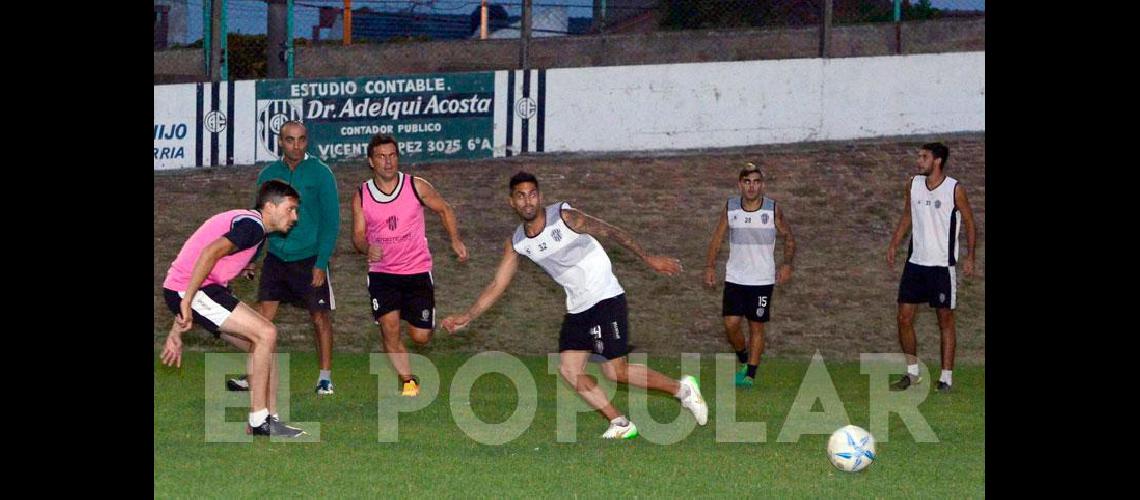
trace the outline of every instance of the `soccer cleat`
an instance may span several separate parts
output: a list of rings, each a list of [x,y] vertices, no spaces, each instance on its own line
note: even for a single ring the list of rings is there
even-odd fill
[[[692,412],[698,424],[702,426],[706,424],[708,419],[708,406],[701,396],[699,387],[695,378],[689,375],[685,375],[680,381],[680,385],[688,387],[688,394],[680,400],[684,407]]]
[[[746,373],[737,372],[735,376],[735,386],[742,388],[752,388],[754,384],[754,378],[748,377]]]
[[[226,383],[227,389],[229,391],[240,392],[249,391],[248,375],[243,375],[237,378],[228,379]]]
[[[627,420],[627,426],[620,426],[614,423],[611,423],[608,429],[602,436],[603,439],[631,439],[637,437],[639,434],[636,425]]]
[[[320,380],[317,385],[315,391],[319,395],[323,395],[334,394],[334,386],[331,381],[327,380]]]
[[[418,378],[412,376],[411,380],[404,381],[401,385],[401,396],[413,397],[419,394],[420,387],[418,382]]]
[[[270,415],[261,425],[257,427],[247,426],[247,434],[269,436],[281,436],[293,438],[308,434],[299,428],[292,427],[281,422]]]
[[[921,377],[908,374],[904,374],[901,378],[890,386],[890,390],[895,391],[904,391],[912,385],[920,383],[922,381]]]
[[[753,386],[754,380],[747,376],[747,365],[742,365],[738,371],[735,374],[734,382],[737,387],[746,388],[750,388]]]
[[[947,393],[951,392],[952,385],[945,382],[940,381],[938,384],[937,389],[938,392]]]

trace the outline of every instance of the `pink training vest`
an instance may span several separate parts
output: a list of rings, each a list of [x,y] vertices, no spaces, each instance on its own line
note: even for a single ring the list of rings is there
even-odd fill
[[[230,231],[235,223],[243,219],[253,219],[264,228],[261,214],[255,210],[238,209],[225,212],[212,216],[190,236],[169,268],[163,287],[176,292],[185,292],[196,262],[205,247]],[[251,261],[260,245],[259,244],[222,258],[216,263],[200,287],[214,284],[225,286]]]
[[[362,185],[361,194],[367,243],[384,247],[382,261],[369,263],[369,271],[404,275],[431,272],[432,260],[426,237],[423,206],[414,188],[413,177],[400,172],[396,189],[390,194],[383,193],[371,179]]]

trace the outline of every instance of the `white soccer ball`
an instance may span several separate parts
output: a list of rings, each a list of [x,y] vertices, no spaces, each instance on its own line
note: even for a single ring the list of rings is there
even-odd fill
[[[857,472],[869,466],[876,458],[874,437],[867,431],[857,426],[847,425],[834,432],[829,439],[827,449],[829,459],[834,466],[841,470],[849,472]]]

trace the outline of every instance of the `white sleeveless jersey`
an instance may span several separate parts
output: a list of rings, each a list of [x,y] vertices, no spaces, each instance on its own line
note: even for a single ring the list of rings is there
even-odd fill
[[[956,207],[954,193],[958,182],[950,177],[945,177],[940,185],[932,190],[926,187],[926,176],[918,175],[913,178],[910,189],[912,230],[908,261],[917,265],[949,267],[956,265],[959,244],[958,237],[961,215]]]
[[[516,252],[529,258],[541,267],[565,290],[567,313],[577,313],[587,310],[600,301],[625,293],[612,271],[611,263],[601,244],[590,235],[578,233],[567,226],[561,217],[561,209],[570,207],[569,203],[559,202],[545,207],[546,224],[541,233],[533,238],[527,237],[524,227],[521,223],[512,236],[512,245]]]
[[[753,286],[775,284],[774,250],[777,231],[775,225],[775,201],[766,197],[762,198],[761,208],[751,212],[743,209],[741,196],[729,198],[726,206],[728,221],[729,255],[726,267],[726,282],[742,285]]]

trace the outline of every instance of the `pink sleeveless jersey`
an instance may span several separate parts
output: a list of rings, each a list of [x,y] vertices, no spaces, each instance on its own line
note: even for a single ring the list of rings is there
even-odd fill
[[[366,237],[369,245],[379,245],[383,247],[382,261],[369,263],[369,271],[403,275],[430,272],[432,268],[432,260],[426,237],[423,205],[414,187],[413,176],[399,172],[396,189],[390,194],[383,193],[371,179],[361,186],[362,209],[365,220]]]
[[[190,236],[169,268],[163,287],[170,290],[180,292],[185,291],[192,274],[195,263],[206,246],[228,233],[237,222],[243,219],[252,219],[265,228],[260,213],[254,210],[239,209],[225,212],[212,216]],[[259,244],[221,258],[209,273],[201,287],[213,284],[225,286],[251,261],[260,245]]]

